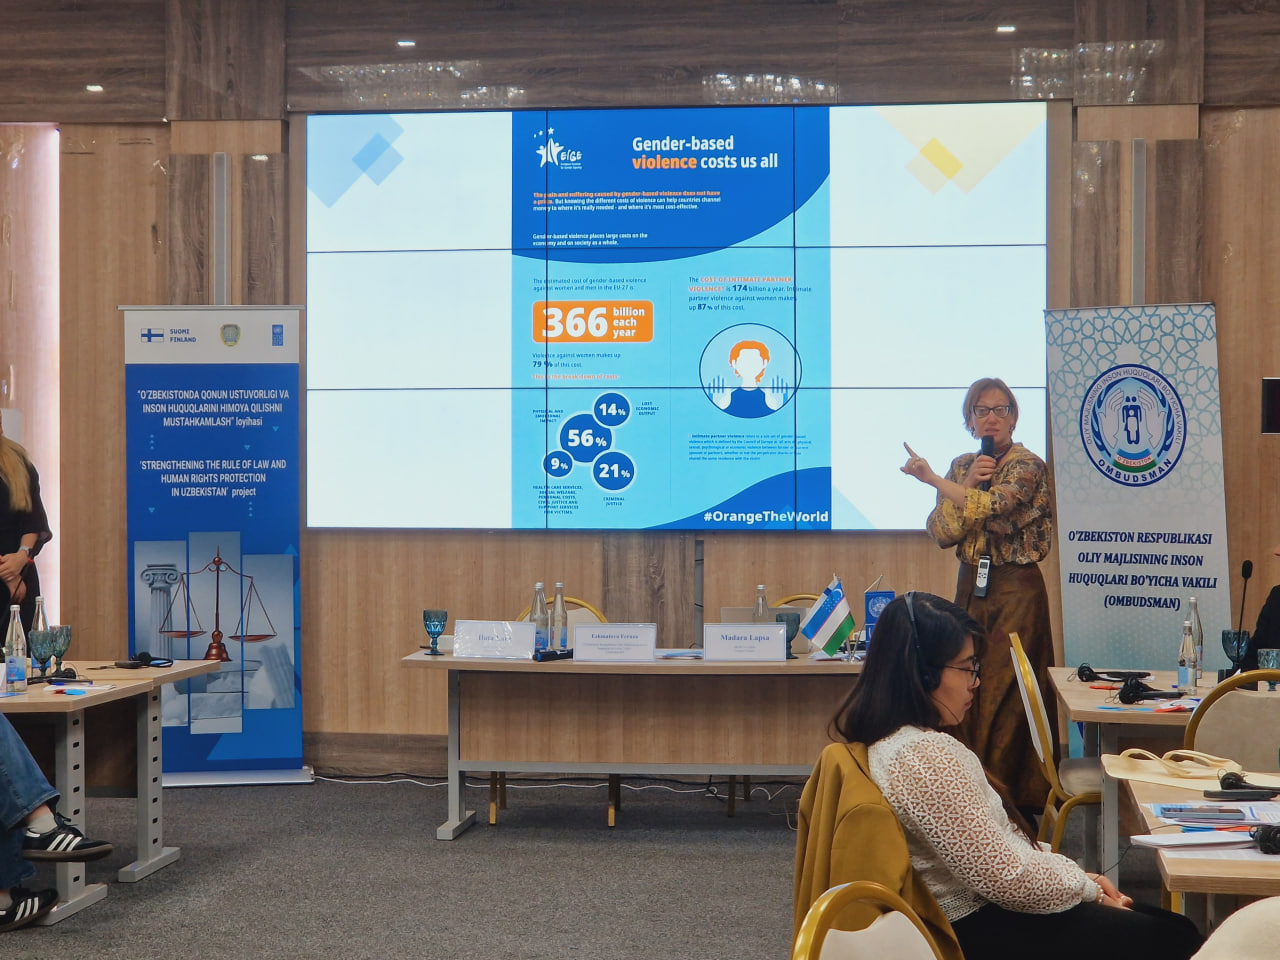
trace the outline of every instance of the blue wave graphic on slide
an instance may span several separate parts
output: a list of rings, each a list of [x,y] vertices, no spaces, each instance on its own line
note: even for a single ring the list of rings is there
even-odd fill
[[[775,529],[830,530],[830,514],[831,471],[829,467],[815,467],[779,474],[765,479],[704,510],[674,521],[654,526],[649,529],[743,529]],[[739,515],[741,520],[725,519],[729,515]],[[798,519],[803,514],[807,519]]]

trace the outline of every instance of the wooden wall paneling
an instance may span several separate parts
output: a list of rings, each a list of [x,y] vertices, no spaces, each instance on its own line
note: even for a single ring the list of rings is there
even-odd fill
[[[287,159],[282,153],[270,154],[255,154],[242,157],[240,172],[242,186],[241,197],[239,260],[242,266],[242,281],[239,304],[286,304],[285,272],[288,237],[287,228],[286,187]]]
[[[1070,295],[1074,112],[1070,102],[1052,101],[1047,104],[1048,137],[1047,158],[1047,278],[1046,305],[1052,309],[1068,307]]]
[[[1015,100],[1023,97],[1024,58],[1036,63],[1035,51],[1070,51],[1073,37],[1073,3],[1069,0],[1019,0],[1003,3],[963,0],[908,4],[890,0],[838,0],[840,19],[838,33],[840,100],[846,103],[893,103]],[[1015,25],[1014,33],[996,33],[997,26]],[[1056,89],[1056,96],[1070,98],[1070,90]]]
[[[1280,303],[1280,274],[1274,267],[1280,260],[1280,181],[1275,172],[1280,150],[1280,108],[1242,110],[1206,109],[1201,119],[1204,148],[1204,297],[1216,304],[1228,538],[1233,617],[1240,612],[1240,562],[1249,558],[1255,563],[1254,583],[1247,592],[1244,627],[1251,628],[1270,587],[1280,581],[1280,561],[1270,553],[1280,539],[1280,499],[1275,496],[1275,478],[1280,475],[1280,435],[1260,435],[1261,378],[1280,376],[1280,337],[1276,336],[1275,304]]]
[[[1204,42],[1205,82],[1203,102],[1207,105],[1242,106],[1280,104],[1280,72],[1276,68],[1276,53],[1280,48],[1280,6],[1273,3],[1240,3],[1236,0],[1205,0]]]
[[[281,119],[284,111],[284,40],[285,0],[167,0],[166,117],[171,120]]]
[[[606,533],[602,535],[603,612],[612,620],[624,622],[656,622],[658,626],[658,645],[671,647],[688,647],[694,644],[696,616],[694,580],[694,554],[695,534],[688,532],[663,532]]]
[[[886,587],[902,592],[913,588],[953,598],[958,565],[953,550],[942,550],[924,531],[813,532],[707,533],[704,542],[704,615],[706,622],[718,622],[721,607],[751,605],[757,583],[765,583],[771,599],[802,592],[820,593],[836,573],[849,592],[855,620],[861,625],[863,619],[860,598],[861,592],[883,573]],[[920,517],[922,529],[926,518]]]
[[[168,202],[168,303],[187,305],[208,304],[212,302],[211,282],[212,256],[212,164],[210,156],[178,154],[169,156]]]
[[[1171,105],[1155,106],[1138,105],[1126,106],[1076,107],[1076,139],[1081,141],[1102,140],[1131,140],[1140,138],[1149,141],[1187,139],[1196,139],[1199,135],[1199,108],[1194,105]]]
[[[0,126],[0,231],[0,407],[22,410],[22,441],[40,475],[44,503],[55,538],[42,549],[38,563],[47,607],[56,612],[61,548],[59,488],[60,474],[58,344],[58,186],[59,136],[53,125],[15,124]],[[17,434],[12,419],[4,425],[10,436]]]
[[[1195,140],[1160,140],[1150,146],[1149,153],[1147,254],[1147,301],[1151,303],[1192,303],[1202,301],[1203,177],[1203,151],[1201,141]]]
[[[1121,241],[1122,225],[1126,222],[1121,208],[1122,158],[1121,144],[1116,141],[1077,141],[1073,150],[1072,193],[1073,212],[1071,306],[1096,306],[1122,303],[1129,285],[1122,275],[1121,264],[1127,262]]]
[[[1073,94],[1077,106],[1134,103],[1158,104],[1177,103],[1199,103],[1203,97],[1205,0],[1076,0],[1076,68]]]
[[[407,671],[398,661],[426,641],[421,616],[423,607],[440,606],[450,610],[450,634],[457,619],[512,619],[531,601],[534,580],[564,580],[567,593],[594,601],[603,595],[600,535],[530,531],[416,531],[311,529],[304,531],[301,556],[304,730],[311,732],[442,734],[447,731],[446,686],[434,671]],[[604,614],[616,619],[605,603]]]
[[[165,0],[113,0],[109,2],[71,3],[59,0],[9,0],[0,15],[0,119],[7,121],[118,122],[131,121],[160,122],[164,116]],[[86,91],[86,84],[101,84],[102,92]]]
[[[71,658],[117,658],[128,653],[126,481],[123,334],[119,305],[163,303],[167,286],[164,244],[167,198],[168,131],[163,125],[62,125],[61,134],[60,205],[60,332],[62,472],[62,620],[75,628]]]
[[[726,102],[830,102],[836,73],[836,4],[803,0],[705,0],[695,4],[658,0],[637,4],[608,4],[587,0],[563,0],[552,5],[534,0],[476,3],[469,0],[378,0],[356,5],[337,0],[289,1],[286,32],[288,110],[297,112],[376,109],[436,109],[515,106],[539,107],[692,105],[717,102],[717,96],[733,97]],[[825,83],[825,87],[766,89],[763,74]],[[734,93],[710,80],[720,72],[742,80]],[[397,48],[398,39],[416,40],[414,49]]]

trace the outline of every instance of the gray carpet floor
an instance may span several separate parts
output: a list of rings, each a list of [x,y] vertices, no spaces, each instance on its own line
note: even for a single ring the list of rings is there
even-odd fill
[[[625,789],[618,827],[607,828],[605,787],[512,789],[497,827],[487,825],[487,788],[467,791],[482,822],[453,842],[435,841],[435,828],[447,815],[444,787],[401,783],[318,782],[303,786],[191,788],[165,792],[165,841],[182,848],[182,859],[136,884],[118,883],[115,871],[135,858],[133,800],[92,798],[88,801],[89,833],[116,843],[114,855],[87,867],[89,881],[109,883],[107,899],[60,923],[0,934],[0,957],[19,958],[446,958],[464,960],[654,957],[666,960],[784,960],[790,948],[794,823],[800,785],[756,783],[751,803],[739,803],[735,818],[726,817],[723,780],[715,797],[695,784],[630,783],[647,789]],[[1158,877],[1149,851],[1133,850],[1122,860],[1123,887],[1148,901],[1158,896]],[[1063,852],[1079,854],[1080,837],[1073,834]],[[52,884],[52,868],[42,866],[41,879]]]

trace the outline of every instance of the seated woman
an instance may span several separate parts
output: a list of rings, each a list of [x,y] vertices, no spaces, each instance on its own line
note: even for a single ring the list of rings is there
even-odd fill
[[[983,638],[980,626],[959,606],[929,593],[910,593],[891,602],[881,614],[862,674],[835,716],[833,727],[846,742],[866,744],[871,778],[894,810],[905,833],[912,864],[948,918],[966,960],[1022,956],[1132,960],[1184,960],[1195,953],[1203,940],[1189,919],[1157,908],[1137,906],[1104,876],[1085,873],[1074,861],[1039,847],[1029,826],[989,781],[976,755],[941,729],[961,724],[978,685]]]

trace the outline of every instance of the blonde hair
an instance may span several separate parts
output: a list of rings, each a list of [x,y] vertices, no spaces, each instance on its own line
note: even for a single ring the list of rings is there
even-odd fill
[[[23,446],[0,434],[0,475],[9,489],[10,508],[16,512],[30,512],[32,508],[31,486],[27,454]]]

